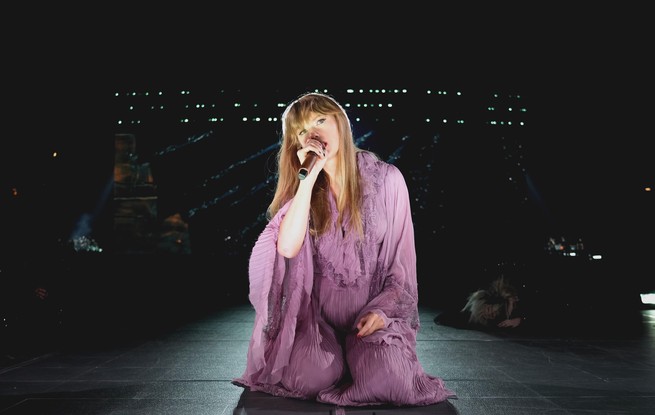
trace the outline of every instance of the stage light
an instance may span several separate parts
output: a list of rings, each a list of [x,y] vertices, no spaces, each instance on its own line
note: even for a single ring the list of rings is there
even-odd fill
[[[655,292],[650,292],[652,293],[644,293],[640,294],[642,304],[646,305],[655,306]]]

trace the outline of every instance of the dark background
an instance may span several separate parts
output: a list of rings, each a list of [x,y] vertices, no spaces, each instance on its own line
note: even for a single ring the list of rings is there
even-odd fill
[[[9,294],[44,279],[59,292],[71,320],[98,325],[153,320],[194,308],[201,309],[226,301],[244,301],[247,293],[247,257],[260,223],[252,216],[266,207],[267,198],[252,199],[239,216],[230,216],[230,227],[255,226],[235,240],[222,240],[218,224],[226,218],[220,207],[188,220],[198,248],[190,256],[117,255],[73,252],[66,239],[84,214],[94,214],[93,237],[109,248],[112,237],[111,203],[102,203],[109,188],[114,156],[113,91],[131,89],[226,87],[249,91],[254,97],[274,89],[289,100],[308,89],[407,84],[412,89],[434,84],[471,90],[516,90],[528,97],[531,116],[529,134],[522,137],[528,173],[516,189],[499,194],[483,185],[506,172],[497,170],[500,154],[487,153],[489,143],[466,136],[461,141],[442,133],[442,146],[430,154],[438,161],[429,176],[410,173],[413,168],[425,173],[426,153],[414,152],[418,159],[399,159],[413,193],[432,183],[431,190],[449,188],[448,197],[428,192],[426,210],[415,208],[421,299],[445,307],[458,302],[467,292],[502,272],[521,278],[533,292],[540,291],[581,308],[593,303],[631,304],[636,293],[652,289],[652,267],[647,260],[653,249],[653,195],[642,190],[655,182],[649,137],[653,87],[648,46],[652,33],[639,10],[589,10],[581,8],[498,19],[479,9],[452,23],[446,14],[388,11],[382,24],[371,24],[378,14],[363,19],[351,9],[328,17],[277,22],[260,10],[234,33],[226,25],[236,16],[223,14],[205,22],[187,18],[171,19],[103,18],[90,18],[71,24],[67,19],[41,26],[32,42],[10,44],[6,51],[4,147],[1,154],[2,214],[6,221],[3,281]],[[603,254],[601,263],[550,256],[543,250],[547,236],[583,237],[587,248]],[[252,135],[260,135],[264,144],[276,140],[277,130],[233,131],[224,148],[231,151]],[[429,143],[433,136],[404,125],[402,131],[382,130],[389,141],[410,133],[418,145]],[[145,131],[136,135],[140,147],[156,149],[159,143],[149,142]],[[159,178],[171,173],[166,161],[153,163]],[[173,205],[180,188],[170,184],[167,201]],[[263,180],[263,166],[256,166],[248,180]],[[51,154],[56,149],[65,157],[53,165]],[[478,183],[479,195],[466,192],[470,183]],[[22,191],[19,203],[10,195],[14,186]],[[437,216],[433,210],[443,202],[445,206]],[[583,295],[590,289],[593,302]]]

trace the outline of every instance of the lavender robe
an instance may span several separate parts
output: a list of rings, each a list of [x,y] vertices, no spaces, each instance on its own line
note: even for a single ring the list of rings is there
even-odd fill
[[[232,381],[237,385],[279,396],[307,399],[344,406],[357,406],[383,404],[404,405],[427,405],[440,402],[455,396],[439,378],[425,373],[416,355],[416,335],[419,327],[415,245],[408,190],[400,170],[365,153],[358,153],[358,162],[362,176],[366,180],[363,199],[364,241],[336,226],[336,200],[331,200],[335,227],[326,234],[314,239],[307,232],[300,254],[288,260],[276,252],[276,243],[280,224],[290,204],[285,205],[268,224],[256,242],[251,254],[249,265],[250,288],[249,299],[256,313],[252,337],[249,344],[246,369],[241,377]],[[356,338],[356,324],[361,317],[371,311],[383,316],[385,327],[366,337]]]

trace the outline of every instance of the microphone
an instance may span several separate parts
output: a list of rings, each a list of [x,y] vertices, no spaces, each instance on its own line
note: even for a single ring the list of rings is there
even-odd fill
[[[315,164],[318,156],[315,152],[311,151],[307,153],[306,157],[301,166],[298,172],[298,176],[300,180],[304,180],[312,169]]]

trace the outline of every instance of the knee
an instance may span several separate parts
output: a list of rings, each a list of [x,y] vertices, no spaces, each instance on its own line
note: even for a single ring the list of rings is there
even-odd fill
[[[337,383],[343,375],[344,367],[341,359],[331,359],[327,356],[323,356],[328,359],[315,359],[312,357],[305,356],[293,360],[293,364],[286,368],[282,381],[285,388],[289,390],[297,392],[304,396],[314,398],[321,391]]]
[[[382,346],[375,348],[370,348],[367,353],[349,357],[349,365],[356,387],[368,390],[370,394],[379,400],[393,402],[402,402],[414,393],[414,375],[416,368],[413,362],[404,355],[401,349],[389,346]]]
[[[363,374],[354,379],[354,386],[361,390],[367,390],[369,395],[375,400],[383,402],[392,402],[400,404],[411,403],[411,398],[415,393],[414,376],[412,372],[381,363],[379,368]]]

